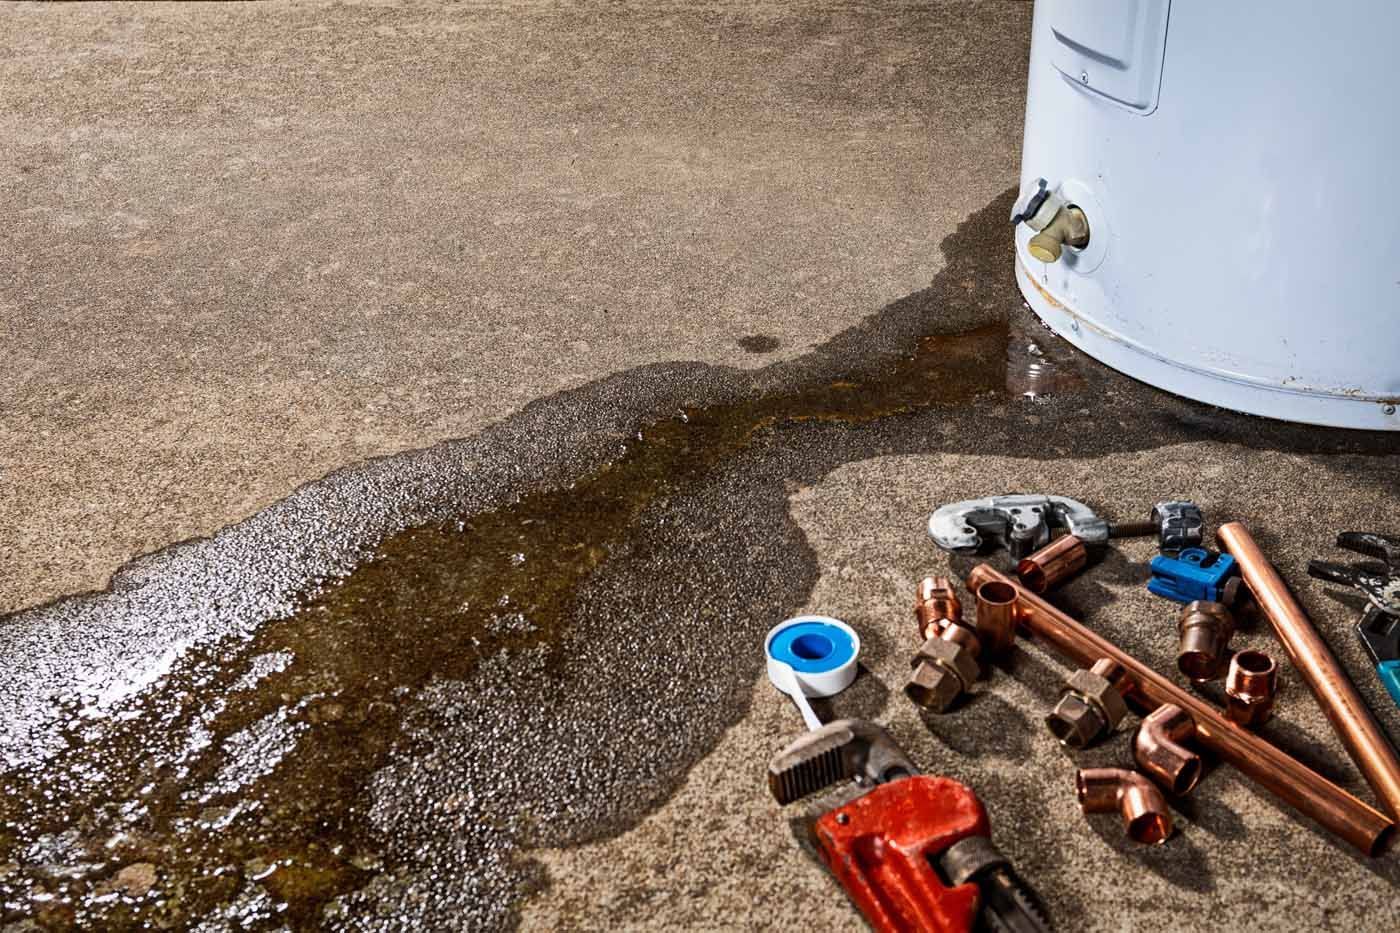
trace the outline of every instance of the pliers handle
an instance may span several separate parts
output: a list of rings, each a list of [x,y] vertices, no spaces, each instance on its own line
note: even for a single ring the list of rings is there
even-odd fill
[[[1375,663],[1378,677],[1396,704],[1400,706],[1400,538],[1370,532],[1344,532],[1337,536],[1336,547],[1374,558],[1372,562],[1345,565],[1316,560],[1309,561],[1308,574],[1313,577],[1354,588],[1365,594],[1370,602],[1357,629],[1362,645]]]
[[[1362,532],[1344,532],[1337,535],[1336,546],[1383,561],[1392,572],[1400,571],[1400,538],[1376,533]]]
[[[1367,596],[1373,606],[1382,611],[1394,615],[1400,615],[1400,538],[1368,532],[1345,532],[1338,535],[1336,542],[1338,547],[1374,558],[1382,562],[1345,565],[1316,560],[1309,561],[1308,572],[1310,576],[1358,589]]]

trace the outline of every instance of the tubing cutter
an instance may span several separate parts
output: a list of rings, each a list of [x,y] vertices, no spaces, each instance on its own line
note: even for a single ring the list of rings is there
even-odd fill
[[[771,760],[768,783],[777,802],[784,805],[838,783],[852,779],[858,794],[816,818],[809,828],[821,858],[877,933],[966,933],[976,928],[1013,933],[1048,933],[1050,927],[1035,896],[991,842],[986,812],[975,794],[963,784],[944,777],[918,774],[912,762],[884,728],[866,720],[842,719],[801,736]]]
[[[1316,560],[1309,561],[1308,572],[1311,577],[1359,589],[1370,602],[1357,628],[1362,645],[1375,663],[1378,676],[1393,700],[1400,706],[1400,538],[1375,533],[1343,532],[1337,536],[1336,547],[1372,557],[1376,561],[1345,565]]]
[[[1169,516],[1155,513],[1150,520],[1139,522],[1111,523],[1098,516],[1084,503],[1065,496],[1033,494],[1013,494],[949,503],[932,512],[928,524],[929,534],[941,549],[963,553],[977,553],[988,541],[1006,547],[1017,561],[1048,544],[1054,531],[1062,529],[1088,545],[1102,545],[1112,538],[1138,537],[1167,534]],[[1174,502],[1160,505],[1184,506],[1190,503]]]

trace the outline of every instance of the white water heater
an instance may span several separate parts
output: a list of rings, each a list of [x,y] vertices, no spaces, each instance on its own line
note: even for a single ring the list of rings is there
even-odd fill
[[[1391,0],[1318,3],[1313,0],[1037,0],[1035,5],[1016,237],[1018,287],[1035,312],[1058,334],[1100,361],[1149,384],[1203,402],[1279,419],[1356,428],[1400,430],[1400,56],[1400,2]]]

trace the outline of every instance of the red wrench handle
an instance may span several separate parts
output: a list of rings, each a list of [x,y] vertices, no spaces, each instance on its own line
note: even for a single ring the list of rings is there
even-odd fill
[[[932,860],[953,844],[969,836],[990,834],[984,807],[969,788],[948,778],[918,775],[881,784],[855,800],[820,817],[815,824],[815,837],[824,861],[877,933],[967,933],[973,929],[979,906],[979,893],[975,882],[948,888],[937,873]]]

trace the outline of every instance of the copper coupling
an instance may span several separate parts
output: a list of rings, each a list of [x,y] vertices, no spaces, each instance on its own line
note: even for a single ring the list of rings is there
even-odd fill
[[[1235,627],[1234,617],[1224,605],[1217,602],[1198,600],[1184,605],[1179,618],[1179,630],[1180,638],[1177,664],[1182,673],[1195,684],[1202,684],[1218,678],[1224,662],[1225,652]]]
[[[1182,744],[1195,737],[1195,724],[1189,715],[1178,706],[1168,703],[1160,706],[1142,720],[1134,744],[1134,756],[1139,768],[1174,796],[1182,796],[1193,790],[1203,772],[1200,756]]]
[[[1116,730],[1129,711],[1124,698],[1126,675],[1123,666],[1108,658],[1100,658],[1088,669],[1077,670],[1066,682],[1060,700],[1045,720],[1047,726],[1061,743],[1072,748],[1083,748]]]
[[[1277,665],[1269,655],[1256,650],[1245,650],[1235,654],[1230,663],[1226,679],[1226,715],[1233,723],[1252,728],[1260,726],[1271,717],[1277,686]]]
[[[963,693],[971,689],[981,671],[978,660],[982,645],[976,633],[961,623],[962,612],[960,603],[950,581],[941,577],[929,577],[920,582],[915,604],[915,613],[923,643],[911,661],[912,673],[903,691],[916,705],[937,712],[943,712]]]
[[[923,579],[919,584],[914,608],[921,641],[934,637],[947,623],[962,623],[962,606],[949,578],[931,576]]]
[[[1164,797],[1155,785],[1142,774],[1133,770],[1113,768],[1080,769],[1076,775],[1076,792],[1081,811],[1086,814],[1108,812],[1116,809],[1120,811],[1126,833],[1136,842],[1155,845],[1163,843],[1171,834],[1173,826],[1172,818]]]
[[[1015,588],[1008,583],[1000,581],[987,581],[975,589],[976,608],[975,627],[977,635],[990,654],[999,654],[1010,648],[1014,641],[1016,620],[1015,614],[1017,595]]]
[[[1088,551],[1083,541],[1075,535],[1065,534],[1018,562],[1016,572],[1023,585],[1037,594],[1045,593],[1076,574],[1086,566],[1088,561]]]

